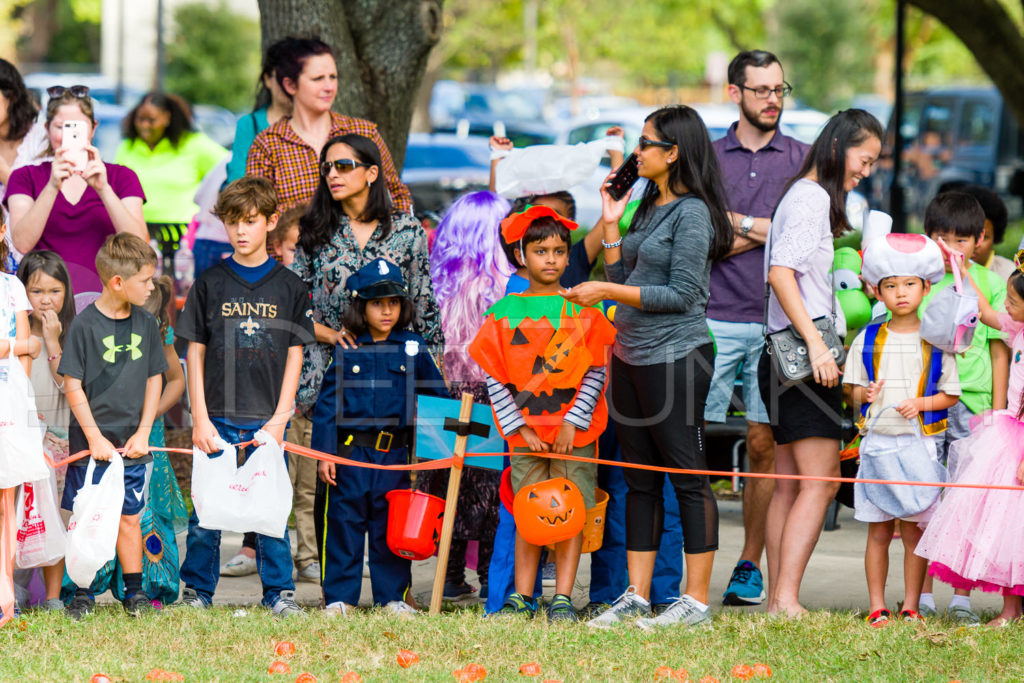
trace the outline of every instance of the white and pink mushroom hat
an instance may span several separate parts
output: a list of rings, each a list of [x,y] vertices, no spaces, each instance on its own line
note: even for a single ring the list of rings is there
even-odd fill
[[[863,253],[862,280],[876,288],[880,280],[887,277],[902,276],[916,276],[937,283],[944,277],[945,271],[943,258],[939,245],[925,235],[913,233],[888,233],[870,241]]]

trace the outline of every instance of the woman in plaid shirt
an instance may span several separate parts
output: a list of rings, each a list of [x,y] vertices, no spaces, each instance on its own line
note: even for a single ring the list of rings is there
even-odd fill
[[[326,140],[355,132],[372,140],[378,149],[383,180],[396,210],[409,214],[412,206],[410,191],[402,184],[389,152],[374,123],[366,120],[340,115],[331,110],[337,91],[337,69],[332,51],[328,45],[317,39],[289,39],[293,43],[276,66],[274,75],[282,89],[292,99],[293,109],[291,116],[284,116],[257,136],[249,150],[246,173],[266,177],[274,183],[279,199],[279,212],[311,200],[318,184],[318,160]]]

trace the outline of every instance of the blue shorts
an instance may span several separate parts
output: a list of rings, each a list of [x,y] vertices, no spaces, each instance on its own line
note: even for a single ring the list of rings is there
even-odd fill
[[[145,508],[148,474],[148,464],[125,464],[124,471],[125,492],[121,515],[128,516],[139,514]],[[72,465],[67,468],[64,490],[61,501],[61,508],[69,511],[73,510],[73,502],[79,490],[84,486],[87,467]],[[98,483],[109,464],[97,462],[94,473],[93,484]]]
[[[745,408],[747,422],[769,424],[769,417],[759,391],[758,366],[764,344],[763,327],[762,323],[740,323],[707,319],[707,323],[716,343],[715,368],[705,408],[705,421],[723,424],[730,409],[737,377],[742,379],[742,398]]]

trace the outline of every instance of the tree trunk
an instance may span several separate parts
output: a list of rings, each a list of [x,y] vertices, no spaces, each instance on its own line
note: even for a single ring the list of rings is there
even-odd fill
[[[1020,123],[1024,126],[1024,72],[1020,69],[1024,61],[1024,37],[1014,20],[998,0],[973,0],[969,4],[958,0],[908,0],[908,4],[915,6],[937,18],[956,34],[973,55],[981,67],[989,76]]]
[[[416,97],[431,48],[439,41],[442,28],[442,0],[258,0],[261,18],[263,48],[286,36],[317,36],[334,49],[339,78],[339,92],[333,108],[340,113],[367,119],[376,123],[399,170],[403,164],[407,139]]]

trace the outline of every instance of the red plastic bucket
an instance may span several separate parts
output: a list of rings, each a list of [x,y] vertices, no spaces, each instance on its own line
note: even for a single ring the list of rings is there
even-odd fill
[[[440,535],[445,504],[443,499],[420,491],[408,489],[388,491],[386,498],[389,504],[387,535],[387,543],[390,551],[403,558],[413,560],[422,560],[432,556],[436,549]]]

